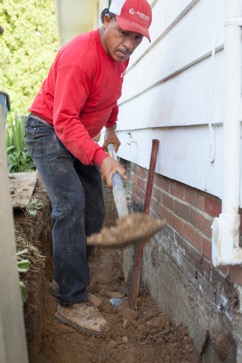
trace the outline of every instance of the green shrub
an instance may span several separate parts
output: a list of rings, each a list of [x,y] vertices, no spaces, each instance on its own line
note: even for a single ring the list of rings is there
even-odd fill
[[[18,172],[31,171],[35,170],[34,164],[27,150],[24,140],[24,129],[25,117],[18,117],[14,117],[16,118],[10,117],[7,123],[6,134],[6,142],[8,162],[8,171],[13,173]]]
[[[27,114],[30,107],[43,81],[46,76],[56,54],[56,50],[59,46],[57,35],[57,20],[54,9],[54,0],[0,0],[0,25],[4,28],[4,32],[0,37],[0,89],[7,91],[10,97],[11,105],[11,109],[10,114]]]

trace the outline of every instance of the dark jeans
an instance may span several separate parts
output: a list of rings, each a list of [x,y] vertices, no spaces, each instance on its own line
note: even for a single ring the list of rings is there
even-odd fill
[[[87,292],[86,288],[90,282],[88,262],[88,256],[90,253],[86,245],[86,237],[92,234],[100,231],[104,220],[105,212],[102,183],[100,172],[98,167],[93,165],[89,166],[84,165],[69,152],[57,137],[53,127],[44,123],[31,114],[26,118],[25,131],[25,141],[29,152],[44,183],[52,205],[52,211],[51,215],[53,223],[52,236],[53,244],[54,278],[59,286],[59,291],[58,296],[60,304],[67,306],[81,301],[87,299]]]

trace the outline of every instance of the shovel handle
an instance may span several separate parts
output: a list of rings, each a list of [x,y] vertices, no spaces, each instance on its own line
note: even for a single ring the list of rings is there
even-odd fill
[[[119,217],[122,217],[128,214],[128,210],[127,203],[126,194],[124,188],[122,179],[121,175],[117,172],[115,172],[112,176],[112,188],[114,200],[116,206],[117,212]],[[110,143],[107,147],[109,154],[113,159],[117,160],[117,158],[114,145]]]
[[[114,144],[110,143],[109,145],[108,143],[107,149],[109,153],[110,156],[117,161],[117,157],[116,155],[115,148]]]

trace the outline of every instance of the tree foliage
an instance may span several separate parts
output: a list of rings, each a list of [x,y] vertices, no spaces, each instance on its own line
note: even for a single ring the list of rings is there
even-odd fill
[[[4,32],[0,37],[0,89],[5,91],[10,95],[11,112],[17,115],[26,115],[30,106],[44,79],[47,75],[50,66],[56,54],[56,51],[59,45],[57,38],[57,23],[54,8],[54,0],[0,0],[0,25],[4,28]]]

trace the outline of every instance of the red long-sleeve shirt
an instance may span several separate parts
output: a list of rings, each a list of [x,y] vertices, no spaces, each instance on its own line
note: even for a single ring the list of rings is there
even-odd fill
[[[78,36],[61,48],[57,55],[55,60],[50,69],[48,76],[45,80],[30,109],[30,111],[40,117],[53,126],[58,137],[68,150],[84,164],[89,165],[94,163],[100,165],[104,158],[108,156],[104,149],[94,142],[92,138],[96,136],[104,126],[109,127],[114,125],[117,119],[118,111],[117,101],[121,95],[123,76],[128,64],[128,60],[120,63],[113,60],[105,51],[101,43],[98,30],[96,30]]]

